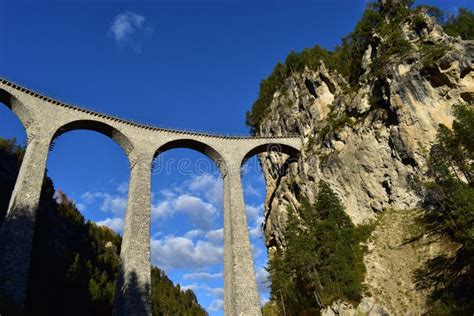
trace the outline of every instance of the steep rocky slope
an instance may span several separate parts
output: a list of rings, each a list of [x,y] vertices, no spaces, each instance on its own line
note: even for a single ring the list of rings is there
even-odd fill
[[[415,290],[411,276],[418,263],[396,270],[392,259],[401,256],[422,262],[438,253],[443,246],[424,246],[410,252],[402,241],[406,230],[393,228],[387,235],[387,226],[403,227],[410,221],[399,212],[417,207],[422,200],[419,184],[426,172],[427,156],[434,141],[439,124],[452,125],[452,106],[461,102],[474,104],[474,42],[448,36],[434,18],[422,11],[397,23],[388,26],[400,32],[403,40],[411,44],[405,52],[388,56],[381,56],[381,46],[390,44],[386,34],[373,33],[362,59],[362,72],[357,85],[349,85],[347,79],[321,61],[317,70],[307,67],[290,75],[273,95],[268,111],[255,130],[258,135],[300,134],[305,145],[298,162],[291,165],[288,173],[280,175],[275,167],[284,163],[286,157],[275,153],[259,155],[267,185],[264,229],[268,248],[285,245],[283,234],[287,217],[288,206],[298,208],[298,195],[313,200],[319,179],[326,181],[342,200],[353,222],[359,224],[375,219],[386,209],[396,210],[386,215],[386,224],[376,228],[366,263],[368,270],[366,281],[373,296],[369,301],[379,303],[392,314],[420,314],[427,294],[419,293],[411,301],[406,299]],[[401,247],[400,253],[381,255],[389,243],[391,247]],[[386,283],[389,279],[401,281],[393,284]]]

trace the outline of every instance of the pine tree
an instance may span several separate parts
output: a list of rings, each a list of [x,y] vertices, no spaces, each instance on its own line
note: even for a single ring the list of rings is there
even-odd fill
[[[322,308],[339,299],[351,302],[355,302],[359,300],[363,291],[362,281],[365,271],[362,261],[360,242],[369,235],[370,229],[359,229],[354,226],[344,211],[341,201],[326,183],[321,181],[319,185],[319,189],[314,205],[303,198],[298,212],[290,208],[285,233],[286,249],[279,249],[273,253],[269,262],[269,268],[271,283],[271,298],[272,304],[277,305],[280,311],[285,310],[286,315],[297,315],[307,313],[317,313]],[[360,232],[364,232],[363,237]]]

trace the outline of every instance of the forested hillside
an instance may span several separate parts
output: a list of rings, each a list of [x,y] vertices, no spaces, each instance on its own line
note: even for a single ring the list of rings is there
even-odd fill
[[[56,191],[50,178],[46,177],[43,186],[35,233],[26,307],[27,315],[111,315],[116,276],[118,271],[121,237],[110,229],[85,220],[71,200],[60,190]],[[153,315],[208,315],[198,303],[195,294],[190,290],[183,291],[169,280],[165,273],[156,267],[152,268],[152,307]],[[3,221],[23,156],[24,149],[13,140],[0,139],[0,221]],[[0,313],[8,314],[9,304],[0,300]]]

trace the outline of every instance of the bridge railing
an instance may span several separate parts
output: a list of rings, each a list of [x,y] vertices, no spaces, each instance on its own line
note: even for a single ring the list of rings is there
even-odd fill
[[[300,138],[299,134],[293,134],[281,136],[269,135],[257,136],[241,134],[219,134],[211,132],[190,130],[191,129],[179,129],[171,127],[159,126],[154,126],[134,120],[124,119],[95,110],[89,109],[66,103],[49,97],[36,92],[30,89],[2,78],[0,78],[0,83],[4,84],[15,89],[51,103],[56,105],[102,118],[141,128],[152,130],[174,133],[217,138],[244,139],[269,139]]]

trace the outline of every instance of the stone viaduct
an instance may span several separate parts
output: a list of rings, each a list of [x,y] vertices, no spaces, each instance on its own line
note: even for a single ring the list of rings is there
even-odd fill
[[[259,299],[248,233],[248,227],[244,203],[240,169],[245,160],[256,154],[270,150],[279,151],[295,158],[301,147],[300,137],[242,137],[224,136],[159,128],[140,124],[63,103],[37,93],[6,80],[0,78],[0,100],[16,114],[25,128],[27,135],[27,147],[4,223],[0,229],[0,292],[22,310],[26,298],[28,275],[36,215],[49,151],[56,138],[69,131],[83,129],[96,131],[109,137],[119,144],[128,157],[130,166],[130,180],[122,246],[120,254],[121,265],[117,281],[114,308],[115,315],[151,315],[150,260],[150,194],[152,161],[159,153],[175,148],[190,148],[205,154],[215,162],[220,169],[224,184],[224,308],[225,315],[260,315]]]

